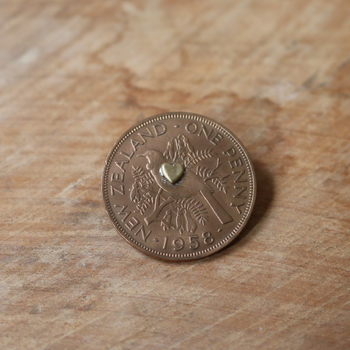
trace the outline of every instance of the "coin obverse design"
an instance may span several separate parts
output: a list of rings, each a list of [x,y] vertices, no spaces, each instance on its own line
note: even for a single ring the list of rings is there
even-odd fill
[[[177,112],[157,115],[144,120],[127,131],[113,147],[107,158],[102,179],[102,189],[105,206],[112,223],[121,236],[134,247],[151,256],[165,260],[176,261],[192,260],[206,257],[220,250],[233,241],[242,230],[251,215],[256,195],[256,181],[252,163],[245,148],[235,135],[222,125],[206,117],[190,113]]]

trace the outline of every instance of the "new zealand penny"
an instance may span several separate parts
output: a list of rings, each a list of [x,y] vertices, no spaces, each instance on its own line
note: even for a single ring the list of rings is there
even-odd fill
[[[151,256],[165,260],[180,261],[192,260],[206,257],[220,250],[232,242],[242,230],[249,218],[253,208],[256,194],[256,181],[252,163],[245,148],[235,135],[222,125],[208,118],[195,114],[178,112],[157,115],[144,120],[127,131],[113,147],[106,161],[102,181],[103,197],[108,214],[115,228],[126,241],[136,248]]]

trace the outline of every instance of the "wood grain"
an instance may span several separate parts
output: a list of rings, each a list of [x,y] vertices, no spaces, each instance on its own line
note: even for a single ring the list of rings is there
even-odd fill
[[[0,0],[0,13],[0,342],[0,349],[124,349],[350,349],[349,263],[350,199],[350,6],[347,0],[326,1],[230,0],[147,1],[77,0]],[[202,261],[177,264],[162,262],[145,256],[126,244],[111,226],[103,207],[100,189],[100,180],[106,154],[122,133],[137,121],[160,112],[181,110],[206,115],[226,125],[243,141],[253,159],[258,178],[258,198],[252,218],[238,240],[226,250]]]

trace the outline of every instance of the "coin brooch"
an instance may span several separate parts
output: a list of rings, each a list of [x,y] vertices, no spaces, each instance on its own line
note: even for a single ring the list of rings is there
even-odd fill
[[[250,217],[254,204],[256,193],[256,183],[253,165],[245,148],[236,136],[224,126],[209,118],[191,113],[176,112],[160,114],[144,120],[132,127],[116,142],[107,158],[102,179],[103,198],[109,218],[120,235],[134,247],[153,257],[171,261],[185,261],[206,257],[220,250],[232,242],[242,230]]]

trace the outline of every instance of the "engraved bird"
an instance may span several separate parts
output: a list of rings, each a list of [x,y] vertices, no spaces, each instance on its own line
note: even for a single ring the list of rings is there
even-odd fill
[[[146,167],[152,175],[155,181],[160,187],[156,200],[155,208],[159,206],[158,214],[167,202],[162,203],[162,207],[159,207],[160,193],[162,189],[172,197],[176,197],[185,198],[196,195],[202,196],[218,219],[223,225],[234,220],[232,218],[217,200],[213,196],[213,190],[201,177],[197,175],[189,169],[185,169],[184,173],[180,180],[174,184],[173,184],[162,176],[161,170],[162,164],[170,162],[163,155],[162,153],[156,150],[149,150],[138,156],[147,158],[148,163]],[[145,218],[146,222],[149,223],[153,221],[153,212],[149,217]],[[172,199],[168,199],[169,204]]]

